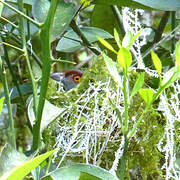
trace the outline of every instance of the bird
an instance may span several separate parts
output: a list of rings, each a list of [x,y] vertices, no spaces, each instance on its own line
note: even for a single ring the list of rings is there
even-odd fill
[[[83,74],[83,71],[82,71],[78,69],[73,69],[75,70],[71,70],[64,72],[56,72],[51,74],[50,77],[54,80],[58,82],[61,82],[63,85],[65,91],[68,91],[73,88],[79,83],[81,78]]]

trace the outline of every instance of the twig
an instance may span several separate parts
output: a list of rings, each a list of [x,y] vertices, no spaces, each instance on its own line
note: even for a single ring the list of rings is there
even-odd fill
[[[177,26],[177,27],[168,34],[162,39],[157,43],[153,44],[150,48],[147,49],[145,53],[143,53],[142,58],[145,58],[151,51],[152,50],[153,50],[157,47],[168,38],[173,35],[173,33],[179,29],[180,29],[180,25]]]
[[[1,56],[0,57],[0,77],[2,81],[4,89],[4,92],[7,104],[9,117],[9,121],[10,129],[8,133],[10,143],[13,148],[16,149],[16,139],[15,135],[14,122],[12,111],[11,101],[8,87],[8,83],[7,82],[5,69],[3,68]]]
[[[34,24],[39,27],[41,26],[41,24],[37,22],[33,19],[29,17],[25,14],[13,7],[7,3],[1,0],[0,1],[0,3],[4,4],[6,6],[17,13],[18,14],[22,16]]]
[[[12,76],[12,78],[13,82],[16,87],[18,92],[21,99],[23,109],[25,107],[25,103],[23,97],[18,83],[17,80],[16,76],[13,70],[13,68],[9,59],[8,52],[6,46],[4,46],[3,50],[4,48],[4,54],[5,60],[7,64],[9,69]],[[5,38],[1,36],[2,40],[5,41]]]
[[[7,19],[1,16],[0,19],[12,25],[13,27],[18,28],[18,26]]]
[[[94,54],[99,55],[101,54],[101,51],[94,47],[93,46],[87,39],[84,35],[80,29],[77,25],[74,19],[73,19],[70,24],[71,27],[76,34],[80,37],[84,44],[85,45],[91,50]]]
[[[117,20],[119,28],[120,28],[121,32],[120,37],[123,38],[125,34],[124,25],[123,27],[122,17],[117,6],[115,5],[111,5],[111,8],[114,15]]]
[[[162,36],[164,30],[168,21],[170,14],[170,12],[169,11],[165,11],[165,12],[162,18],[161,19],[161,20],[157,29],[155,32],[155,34],[154,38],[153,43],[155,43],[159,42]]]
[[[28,52],[26,46],[27,48],[26,39],[26,35],[24,27],[24,17],[22,16],[20,17],[19,26],[19,30],[21,37],[22,44],[22,48],[24,52],[24,55],[28,69],[31,79],[33,94],[33,98],[34,105],[33,107],[35,115],[37,111],[37,101],[38,103],[37,94],[37,86],[32,70],[29,58]],[[22,13],[23,11],[23,0],[18,0],[18,8]]]
[[[79,69],[85,65],[86,64],[92,59],[93,55],[92,54],[90,55],[83,61],[74,67],[76,68],[74,69]]]

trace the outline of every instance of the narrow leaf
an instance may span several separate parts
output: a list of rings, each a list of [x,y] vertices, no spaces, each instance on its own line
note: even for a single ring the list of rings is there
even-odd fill
[[[3,98],[0,98],[0,115],[2,110],[5,97],[1,97]]]
[[[133,36],[131,32],[129,30],[125,35],[122,42],[122,46],[125,48],[130,49],[131,45],[132,47],[133,41]]]
[[[154,65],[159,75],[160,76],[161,76],[162,68],[161,60],[159,58],[153,50],[151,50],[151,55],[153,62]]]
[[[178,72],[180,69],[180,39],[179,42],[177,44],[175,51],[175,58]]]
[[[123,42],[122,44],[124,45],[122,46],[128,49],[130,49],[132,46],[134,42],[138,37],[142,31],[144,29],[140,29],[137,33],[137,34],[133,36],[131,32],[126,33],[125,38],[124,36]]]
[[[131,102],[132,97],[136,94],[143,85],[144,83],[144,73],[141,73],[136,81],[136,82],[131,93],[130,100]]]
[[[113,63],[112,59],[107,56],[103,53],[103,57],[105,61],[107,67],[109,71],[109,72],[114,80],[119,86],[121,89],[122,87],[122,85],[121,78],[118,72],[114,62]]]
[[[145,102],[150,105],[152,102],[154,93],[152,89],[140,89],[139,92],[140,95]]]
[[[133,40],[132,45],[135,40],[136,40],[143,30],[144,29],[140,29],[137,33],[138,34],[134,35],[132,40],[132,42]]]
[[[121,48],[120,49],[117,56],[118,61],[123,68],[123,69],[128,70],[128,69],[130,66],[132,62],[132,56],[129,50],[123,47]]]
[[[122,116],[121,118],[121,113],[117,106],[110,100],[112,99],[109,99],[110,102],[113,108],[116,112],[116,114],[123,129]]]
[[[98,36],[97,38],[100,42],[102,44],[108,49],[115,53],[116,55],[117,53],[111,45],[112,44],[110,44],[105,40],[101,38]]]
[[[42,162],[46,159],[52,154],[59,149],[55,149],[53,150],[38,156],[30,160],[25,162],[19,166],[15,168],[1,177],[1,180],[20,180],[22,179],[35,168]]]
[[[114,27],[114,38],[119,48],[121,47],[120,41],[121,43],[120,38],[116,29]]]

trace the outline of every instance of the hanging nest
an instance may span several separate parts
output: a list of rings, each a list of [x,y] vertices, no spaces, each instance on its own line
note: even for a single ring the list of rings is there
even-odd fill
[[[115,157],[116,152],[122,144],[122,134],[120,124],[115,111],[112,105],[112,102],[121,112],[122,117],[124,110],[123,95],[122,91],[112,79],[101,56],[100,56],[95,59],[91,67],[83,76],[79,85],[73,89],[67,92],[58,92],[56,86],[48,91],[48,99],[54,104],[64,109],[64,113],[46,128],[43,133],[43,138],[48,150],[58,147],[60,150],[54,160],[61,165],[66,165],[75,162],[92,163],[107,169],[111,168],[115,159],[121,157]],[[147,113],[144,120],[137,131],[130,143],[128,151],[128,165],[129,169],[133,169],[138,168],[143,177],[148,174],[159,173],[159,162],[163,155],[156,149],[156,145],[163,136],[164,126],[162,123],[162,117],[158,112],[152,111],[151,113]],[[142,112],[145,106],[139,95],[135,95],[130,106],[129,115],[130,120],[129,127],[132,128],[135,122]],[[131,90],[138,76],[137,72],[133,71],[130,72],[129,85]],[[150,76],[146,75],[145,78],[145,86],[148,83]]]

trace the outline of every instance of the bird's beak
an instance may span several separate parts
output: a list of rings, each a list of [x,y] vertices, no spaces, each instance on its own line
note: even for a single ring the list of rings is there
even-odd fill
[[[62,72],[55,72],[57,73],[52,73],[50,76],[52,79],[58,82],[62,82],[61,81],[64,77],[64,73]]]

